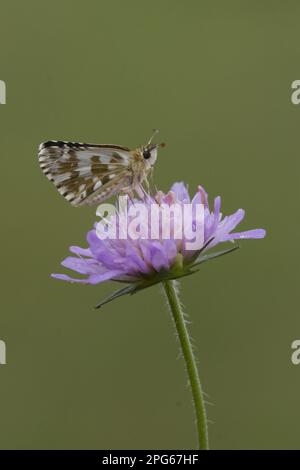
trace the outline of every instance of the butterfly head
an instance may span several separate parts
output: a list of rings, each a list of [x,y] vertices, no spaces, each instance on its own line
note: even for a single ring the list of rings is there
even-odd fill
[[[142,149],[142,154],[144,159],[147,163],[147,166],[151,167],[155,164],[157,157],[157,151],[159,147],[164,147],[165,145],[164,143],[158,144],[152,144],[152,140],[154,136],[158,133],[158,129],[155,129],[148,143]]]

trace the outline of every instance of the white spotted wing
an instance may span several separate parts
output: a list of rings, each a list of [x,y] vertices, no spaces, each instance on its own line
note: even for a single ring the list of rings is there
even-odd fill
[[[101,202],[131,186],[132,180],[132,176],[131,165],[134,158],[132,154],[128,148],[114,145],[103,145],[78,143],[58,141],[48,141],[40,145],[38,154],[40,167],[46,176],[54,183],[60,194],[74,206],[89,205],[93,205]]]

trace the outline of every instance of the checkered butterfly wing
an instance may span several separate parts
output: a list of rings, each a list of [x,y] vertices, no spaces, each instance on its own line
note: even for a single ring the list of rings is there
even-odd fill
[[[103,145],[89,144],[55,141],[48,141],[40,145],[38,154],[40,166],[47,178],[52,181],[60,193],[74,206],[89,205],[93,205],[101,202],[118,193],[123,189],[130,186],[132,178],[132,174],[129,167],[132,160],[132,156],[128,148],[114,145]]]

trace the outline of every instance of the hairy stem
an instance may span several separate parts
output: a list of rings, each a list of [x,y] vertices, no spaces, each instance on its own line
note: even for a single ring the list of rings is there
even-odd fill
[[[194,354],[192,347],[190,337],[186,325],[179,298],[176,286],[175,281],[171,280],[172,281],[164,281],[163,285],[170,308],[171,313],[174,320],[176,330],[185,362],[187,371],[192,393],[195,410],[198,436],[198,444],[200,450],[206,450],[209,448],[208,443],[207,421],[202,390]]]

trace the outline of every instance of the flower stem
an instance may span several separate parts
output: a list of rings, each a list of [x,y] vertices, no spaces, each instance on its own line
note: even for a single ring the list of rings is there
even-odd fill
[[[175,325],[187,370],[195,408],[197,429],[198,433],[198,442],[200,451],[209,449],[208,442],[207,420],[202,390],[197,368],[195,357],[193,351],[189,334],[187,329],[178,294],[175,281],[163,281],[163,284]]]

